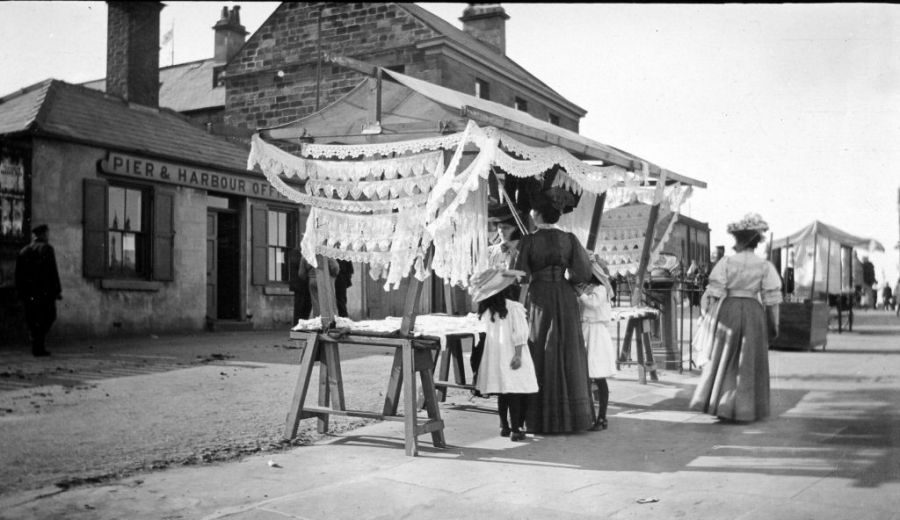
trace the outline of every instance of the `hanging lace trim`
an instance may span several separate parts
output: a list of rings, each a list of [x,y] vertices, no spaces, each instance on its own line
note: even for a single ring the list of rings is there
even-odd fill
[[[605,213],[597,237],[597,242],[594,249],[608,264],[611,273],[624,275],[637,273],[644,244],[651,205],[643,205],[626,206],[613,209]],[[653,248],[649,254],[649,265],[656,261],[667,243],[677,220],[677,214],[661,206],[657,224],[654,228],[654,239],[651,243]]]
[[[489,265],[488,230],[487,214],[484,210],[487,204],[487,183],[478,183],[473,196],[468,196],[469,190],[465,190],[467,197],[455,207],[454,211],[445,213],[428,228],[432,236],[441,238],[434,240],[434,255],[432,261],[432,268],[435,274],[451,284],[468,287],[471,276],[476,272],[486,269]]]
[[[346,200],[348,196],[353,199],[359,199],[364,196],[371,200],[379,200],[394,199],[404,196],[411,196],[425,194],[430,192],[436,181],[439,172],[435,170],[435,175],[378,181],[349,181],[309,180],[306,184],[306,190],[308,194],[319,197],[336,197]]]
[[[264,170],[303,180],[310,179],[340,181],[387,180],[403,177],[413,177],[436,172],[443,164],[443,152],[439,151],[393,158],[358,161],[332,161],[309,159],[295,156],[282,150],[276,146],[266,142],[256,133],[252,139],[251,150],[248,160],[248,170],[259,164]]]
[[[495,134],[503,148],[525,159],[521,161],[511,158],[507,161],[498,154],[498,159],[506,162],[512,170],[503,169],[517,176],[524,176],[516,173],[516,167],[522,168],[524,162],[533,161],[535,165],[528,168],[533,171],[541,167],[543,172],[551,169],[554,165],[558,165],[565,171],[569,178],[577,184],[578,192],[582,189],[595,193],[601,193],[611,186],[624,181],[633,174],[624,168],[614,165],[602,167],[588,164],[578,159],[565,150],[556,146],[536,147],[527,145],[512,138],[502,131],[489,127],[486,131],[490,135]],[[499,162],[498,166],[503,167]]]
[[[423,261],[428,246],[434,242],[435,250],[432,265],[435,273],[454,285],[468,286],[470,276],[488,265],[485,179],[494,165],[518,177],[538,176],[557,165],[562,168],[555,182],[576,192],[607,193],[607,208],[614,208],[620,200],[650,196],[649,202],[662,201],[676,210],[690,194],[690,187],[640,188],[649,176],[649,166],[644,162],[639,173],[616,166],[595,166],[584,163],[559,147],[531,147],[492,127],[480,128],[471,120],[463,131],[452,135],[401,142],[348,145],[303,144],[300,157],[293,156],[255,136],[248,164],[251,168],[259,164],[271,185],[291,200],[312,207],[302,245],[303,255],[315,266],[315,254],[369,264],[372,279],[385,279],[385,289],[397,287],[412,268],[420,281],[430,274]],[[645,229],[609,231],[604,247],[614,273],[636,270],[635,252],[639,255]],[[290,175],[306,180],[306,194],[287,185],[280,175]],[[471,143],[479,149],[474,159],[459,172],[464,150]],[[447,168],[443,170],[443,151],[456,147]],[[675,222],[670,222],[663,236],[667,239]],[[391,154],[416,154],[394,158],[379,158]],[[654,261],[665,241],[654,250]],[[369,157],[361,161],[346,160],[355,157]],[[336,158],[341,160],[318,160],[322,158]]]
[[[386,143],[372,143],[348,145],[303,144],[301,148],[301,155],[305,157],[319,158],[332,157],[339,159],[344,159],[356,157],[370,157],[379,155],[417,153],[427,150],[450,149],[458,144],[464,132],[444,136]]]
[[[399,287],[401,281],[416,263],[416,276],[422,279],[427,275],[422,261],[428,244],[423,238],[424,209],[420,207],[400,212],[363,215],[346,214],[319,208],[311,209],[301,247],[304,256],[312,265],[316,265],[315,254],[321,254],[328,257],[370,264],[370,273],[373,279],[386,278],[385,290],[392,286]]]
[[[401,210],[424,205],[428,199],[428,192],[420,194],[392,199],[368,201],[344,200],[327,198],[307,194],[297,190],[289,185],[275,173],[264,170],[263,172],[267,179],[277,191],[292,201],[315,208],[328,209],[338,211],[361,213],[374,213],[388,211],[396,209]]]
[[[656,186],[642,186],[632,183],[620,186],[613,186],[608,189],[605,207],[611,209],[633,202],[639,202],[652,205],[658,201],[663,208],[680,213],[681,206],[693,195],[693,186],[677,183],[665,187],[659,195]]]

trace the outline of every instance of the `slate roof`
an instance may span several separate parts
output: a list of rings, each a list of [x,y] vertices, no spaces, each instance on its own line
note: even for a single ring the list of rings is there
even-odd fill
[[[214,58],[207,59],[164,67],[159,70],[160,76],[160,82],[159,103],[161,107],[169,108],[178,112],[187,112],[197,110],[215,108],[224,108],[225,102],[225,86],[213,87],[212,81],[213,77]],[[105,78],[84,83],[82,84],[87,87],[105,92]]]
[[[129,103],[118,97],[84,87],[57,80],[47,80],[0,98],[0,135],[28,132],[35,135],[50,136],[94,146],[150,156],[194,165],[246,172],[246,168],[249,146],[238,144],[208,133],[171,109],[158,109]]]

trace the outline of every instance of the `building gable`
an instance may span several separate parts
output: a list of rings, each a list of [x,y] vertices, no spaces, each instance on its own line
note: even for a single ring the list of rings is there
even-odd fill
[[[329,3],[319,4],[286,2],[281,4],[259,29],[254,33],[227,66],[223,76],[226,82],[226,123],[251,129],[281,124],[300,118],[335,101],[355,87],[364,77],[361,73],[334,65],[323,60],[319,69],[319,50],[323,54],[350,56],[384,67],[403,66],[406,73],[438,81],[438,66],[426,63],[424,53],[415,47],[418,42],[439,37],[438,33],[393,3]],[[317,74],[321,75],[322,81],[317,85]]]
[[[280,5],[264,24],[254,33],[228,65],[223,75],[227,85],[225,119],[227,125],[249,129],[282,125],[313,113],[338,100],[354,88],[364,77],[363,73],[335,65],[327,60],[327,56],[344,56],[400,72],[419,79],[474,95],[477,82],[491,85],[491,99],[509,106],[527,106],[529,114],[576,132],[584,110],[568,101],[507,57],[422,8],[408,3],[286,3]]]

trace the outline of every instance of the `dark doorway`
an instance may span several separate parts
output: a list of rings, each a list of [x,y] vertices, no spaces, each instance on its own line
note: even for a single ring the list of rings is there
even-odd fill
[[[223,212],[217,212],[217,223],[216,250],[217,264],[216,284],[217,288],[216,295],[217,319],[240,320],[240,258],[239,221],[237,213]]]

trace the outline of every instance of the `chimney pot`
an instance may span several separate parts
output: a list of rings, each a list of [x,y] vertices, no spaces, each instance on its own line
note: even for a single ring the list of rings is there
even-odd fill
[[[221,17],[213,27],[215,33],[214,42],[214,62],[217,64],[225,64],[231,59],[244,44],[246,36],[248,33],[245,28],[240,22],[240,18],[239,14],[240,6],[234,6],[230,11],[227,6],[223,6]]]
[[[505,24],[509,17],[500,3],[469,3],[459,20],[463,22],[463,30],[483,43],[489,46],[501,54],[505,55]]]

